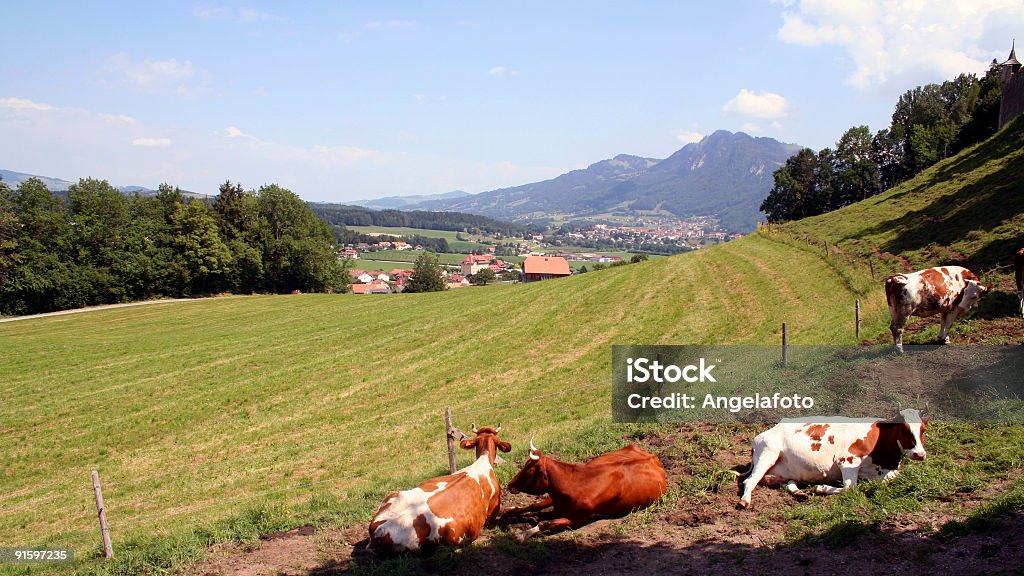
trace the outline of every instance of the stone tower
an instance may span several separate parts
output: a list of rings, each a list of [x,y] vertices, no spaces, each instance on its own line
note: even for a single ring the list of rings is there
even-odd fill
[[[1022,72],[1022,65],[1017,59],[1015,53],[1015,42],[1013,43],[1008,60],[1000,64],[1001,72],[1001,96],[999,122],[998,128],[1001,129],[1009,122],[1024,111],[1024,72]]]

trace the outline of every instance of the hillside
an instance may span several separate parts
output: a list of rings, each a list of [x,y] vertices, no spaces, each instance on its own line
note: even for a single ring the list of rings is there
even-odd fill
[[[929,429],[930,459],[908,468],[906,481],[801,503],[764,488],[769,505],[745,516],[732,513],[729,467],[746,459],[756,427],[695,426],[676,428],[609,425],[610,348],[613,344],[776,343],[784,320],[793,344],[853,344],[850,324],[853,299],[862,299],[864,339],[886,343],[888,317],[879,281],[891,270],[962,259],[996,280],[998,291],[972,319],[955,325],[954,341],[1021,342],[1020,320],[1013,317],[1002,253],[1024,238],[1019,182],[1024,126],[1019,120],[999,136],[884,194],[835,213],[767,230],[711,249],[559,280],[429,294],[372,297],[345,295],[258,296],[127,308],[0,324],[1,428],[8,440],[0,450],[0,541],[77,546],[82,557],[95,553],[95,515],[88,478],[94,468],[102,475],[115,545],[122,552],[116,574],[157,573],[202,553],[210,543],[226,540],[255,541],[255,535],[305,524],[344,528],[355,543],[384,492],[439,473],[446,465],[440,413],[451,405],[457,427],[500,422],[514,448],[507,460],[521,462],[529,438],[567,459],[579,459],[620,445],[624,437],[644,443],[668,461],[674,490],[664,505],[629,522],[594,528],[600,546],[620,541],[631,557],[668,551],[671,558],[699,558],[700,544],[720,563],[737,561],[724,550],[740,550],[751,559],[774,546],[821,546],[821,539],[842,545],[859,536],[898,540],[908,530],[920,541],[982,512],[1021,511],[1024,433],[1019,426],[984,429],[938,423]],[[500,559],[484,573],[507,561],[517,571],[531,570],[510,540],[496,535],[497,543],[473,547]],[[571,534],[546,540],[584,558],[592,548]],[[658,543],[684,533],[693,547],[679,553]],[[515,472],[507,465],[498,470],[503,483]],[[1008,542],[986,556],[1013,553]],[[417,563],[382,567],[416,572]],[[1006,329],[994,338],[985,329],[996,324]],[[547,554],[540,543],[526,556]],[[481,558],[467,553],[467,568]],[[733,536],[749,539],[737,549]]]
[[[512,221],[535,221],[548,219],[553,215],[570,218],[610,214],[636,214],[645,211],[658,211],[683,217],[694,215],[715,215],[727,230],[747,232],[753,230],[759,218],[759,206],[773,185],[772,173],[801,147],[767,138],[755,138],[743,133],[732,133],[720,130],[695,143],[688,144],[664,160],[624,155],[594,163],[585,169],[572,171],[550,180],[486,192],[454,199],[424,202],[416,207],[431,210],[450,210],[475,213]]]

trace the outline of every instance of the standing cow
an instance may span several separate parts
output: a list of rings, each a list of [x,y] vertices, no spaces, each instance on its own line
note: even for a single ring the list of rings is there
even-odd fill
[[[537,496],[546,495],[535,503],[524,507],[507,510],[502,516],[509,516],[554,507],[549,516],[554,519],[543,521],[519,535],[520,541],[539,532],[550,532],[579,527],[599,519],[620,518],[636,510],[646,508],[665,494],[667,488],[666,475],[658,457],[632,445],[599,456],[584,464],[564,463],[542,453],[535,447],[531,438],[529,456],[521,471],[506,485],[511,494],[522,492]]]
[[[975,274],[966,268],[958,266],[943,266],[906,274],[898,274],[885,279],[885,293],[891,317],[890,327],[896,349],[903,353],[902,333],[910,316],[927,317],[941,313],[939,341],[944,344],[950,344],[949,330],[957,317],[971,309],[987,291],[988,287],[982,285]]]
[[[409,490],[389,494],[369,524],[369,543],[374,550],[382,554],[418,552],[430,555],[441,544],[456,546],[469,543],[478,538],[486,522],[493,519],[500,510],[500,488],[493,467],[497,449],[509,453],[511,445],[498,439],[499,428],[485,427],[478,429],[474,426],[475,439],[463,439],[461,446],[465,449],[475,448],[477,457],[474,463],[450,475],[430,479]]]
[[[1014,261],[1014,265],[1016,286],[1020,303],[1020,313],[1023,318],[1024,316],[1024,247],[1015,254]]]
[[[752,464],[743,486],[738,508],[748,508],[751,503],[751,493],[758,483],[773,486],[783,485],[800,500],[808,497],[796,483],[814,484],[813,491],[818,494],[834,494],[855,486],[859,479],[880,479],[887,481],[897,477],[904,454],[919,461],[926,458],[923,435],[926,424],[918,410],[904,409],[894,419],[869,421],[835,417],[822,418],[817,422],[784,420],[771,429],[758,435],[752,443]],[[841,488],[819,483],[842,480]]]

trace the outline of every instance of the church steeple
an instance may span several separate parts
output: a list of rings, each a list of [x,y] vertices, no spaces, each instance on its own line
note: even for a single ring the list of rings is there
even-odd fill
[[[1021,63],[1017,59],[1015,53],[1015,39],[1012,44],[1011,50],[1010,54],[1008,58],[1001,66],[1013,66],[1020,67]]]

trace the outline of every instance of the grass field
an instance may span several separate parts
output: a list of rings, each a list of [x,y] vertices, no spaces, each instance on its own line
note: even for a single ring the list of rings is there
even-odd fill
[[[346,295],[259,296],[107,310],[0,324],[0,433],[0,544],[76,546],[80,573],[161,573],[198,555],[211,543],[307,523],[342,526],[365,523],[385,492],[442,472],[446,460],[440,414],[451,405],[457,427],[501,422],[514,449],[509,460],[520,461],[530,437],[572,459],[616,446],[637,427],[610,425],[610,347],[615,344],[777,343],[785,320],[792,344],[853,343],[852,309],[855,298],[862,300],[864,340],[886,341],[888,316],[878,278],[873,279],[866,258],[876,258],[878,267],[929,263],[945,250],[937,243],[914,248],[918,219],[902,218],[898,202],[921,202],[920,214],[944,205],[967,210],[946,223],[956,235],[951,247],[963,258],[994,264],[1001,247],[1021,239],[1020,205],[1008,200],[1009,184],[985,195],[1021,163],[1002,159],[1022,148],[1020,123],[1003,139],[936,167],[921,177],[936,182],[930,189],[915,180],[878,201],[692,253],[554,281],[438,293],[369,298]],[[950,455],[969,442],[976,464],[940,456],[914,467],[913,483],[862,489],[827,503],[820,499],[788,511],[792,539],[815,537],[856,520],[862,524],[906,511],[941,507],[947,494],[1020,478],[1022,427],[1003,427],[992,433],[969,427],[938,427],[933,435],[934,453]],[[89,473],[100,471],[118,559],[113,565],[93,561],[98,542]],[[993,506],[1017,511],[1024,485],[1011,482]],[[999,223],[975,229],[987,209]],[[721,479],[698,485],[694,492],[719,489]],[[943,188],[943,174],[955,174],[958,188]],[[499,467],[499,477],[507,482],[515,469]],[[974,321],[957,325],[960,331],[978,330]],[[822,241],[839,244],[826,257]]]
[[[443,238],[447,240],[450,249],[467,253],[471,251],[484,248],[485,244],[472,240],[458,240],[459,232],[451,231],[433,230],[402,227],[364,226],[346,226],[351,230],[364,234],[374,235],[407,236],[417,235],[429,238]],[[469,236],[464,234],[464,238]]]
[[[383,489],[438,471],[444,462],[443,437],[437,433],[443,407],[452,406],[458,425],[502,421],[518,451],[533,433],[552,445],[566,445],[567,432],[591,428],[609,419],[610,345],[623,343],[775,342],[782,319],[788,320],[794,342],[849,342],[851,336],[841,327],[853,297],[838,278],[807,281],[805,275],[788,273],[790,266],[812,275],[816,255],[753,237],[698,254],[658,260],[550,282],[475,290],[374,299],[342,295],[267,296],[118,309],[1,325],[0,393],[13,400],[0,407],[0,429],[12,440],[0,453],[0,541],[33,544],[73,544],[88,550],[96,540],[88,472],[95,468],[107,484],[106,497],[115,543],[207,523],[259,505],[308,505],[311,498],[327,499],[343,518],[365,517]],[[884,322],[876,302],[868,324],[878,330]],[[707,290],[706,278],[716,278],[728,290]],[[819,302],[815,310],[800,304],[801,300]],[[776,298],[781,288],[792,300]]]

